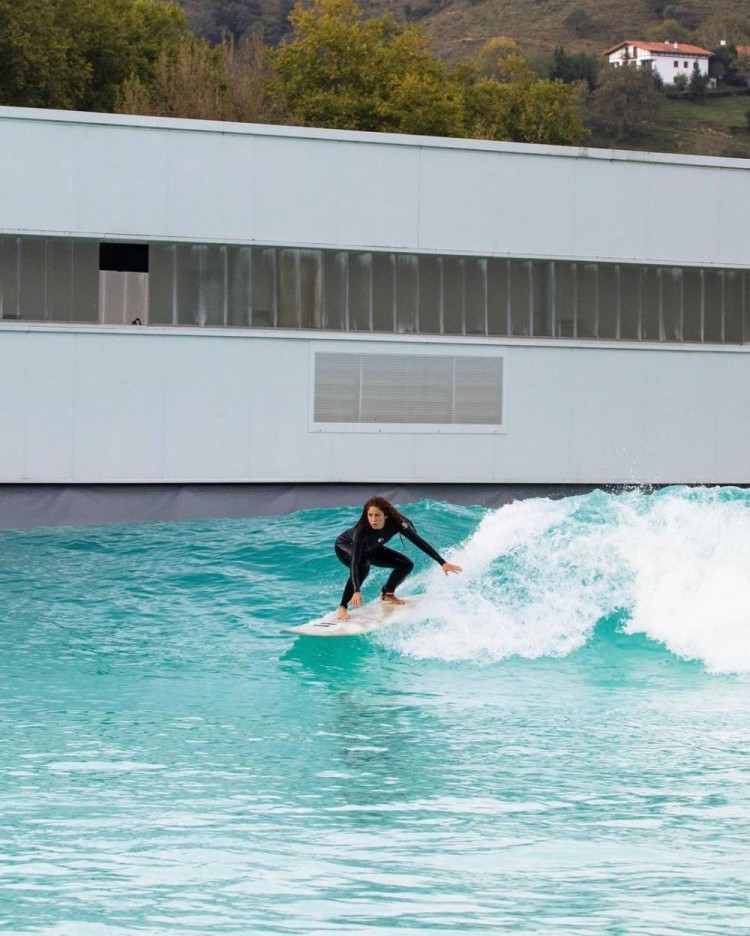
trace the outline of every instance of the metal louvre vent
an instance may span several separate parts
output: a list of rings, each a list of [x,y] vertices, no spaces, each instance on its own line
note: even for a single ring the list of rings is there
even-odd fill
[[[315,353],[314,423],[465,425],[502,426],[503,382],[503,357],[394,354]]]

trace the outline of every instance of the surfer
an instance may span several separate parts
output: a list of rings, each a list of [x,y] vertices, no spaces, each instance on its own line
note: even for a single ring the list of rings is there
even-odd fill
[[[405,537],[439,564],[445,574],[462,572],[461,567],[448,562],[428,543],[418,535],[412,523],[384,498],[376,496],[368,500],[356,525],[339,536],[335,543],[335,551],[339,560],[348,567],[350,572],[337,613],[338,620],[349,620],[348,607],[350,602],[356,608],[363,604],[361,589],[372,565],[392,570],[381,592],[381,601],[397,604],[406,603],[395,596],[395,590],[413,570],[414,563],[406,556],[384,545],[399,533]]]

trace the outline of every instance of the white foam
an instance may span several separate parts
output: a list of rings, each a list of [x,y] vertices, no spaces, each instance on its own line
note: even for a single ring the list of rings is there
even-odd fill
[[[750,672],[750,498],[743,493],[717,489],[675,488],[653,494],[634,492],[618,495],[593,494],[555,501],[535,499],[518,502],[488,513],[470,538],[449,557],[465,568],[463,575],[447,579],[436,569],[426,578],[426,598],[420,607],[420,621],[389,634],[387,640],[401,651],[420,658],[494,661],[513,656],[529,658],[566,655],[582,646],[590,637],[598,621],[622,609],[627,617],[626,633],[642,633],[682,658],[698,660],[713,672]]]

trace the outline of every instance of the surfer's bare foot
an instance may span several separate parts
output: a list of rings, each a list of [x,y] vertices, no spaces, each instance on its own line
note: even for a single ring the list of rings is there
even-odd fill
[[[385,602],[398,605],[402,605],[406,603],[405,601],[396,597],[395,594],[383,592],[381,595],[381,600]]]
[[[344,621],[349,620],[349,615],[347,609],[343,607],[339,607],[336,614],[337,620]]]

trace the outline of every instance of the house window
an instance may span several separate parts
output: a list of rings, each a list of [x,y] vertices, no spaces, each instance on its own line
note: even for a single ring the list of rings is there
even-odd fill
[[[693,64],[693,68],[694,70],[698,70],[699,68],[699,63],[698,61],[694,61]]]
[[[690,64],[686,61],[684,61],[683,66],[686,69],[688,69],[689,65]]]
[[[673,63],[673,67],[676,69],[679,68],[679,62],[675,60]]]

